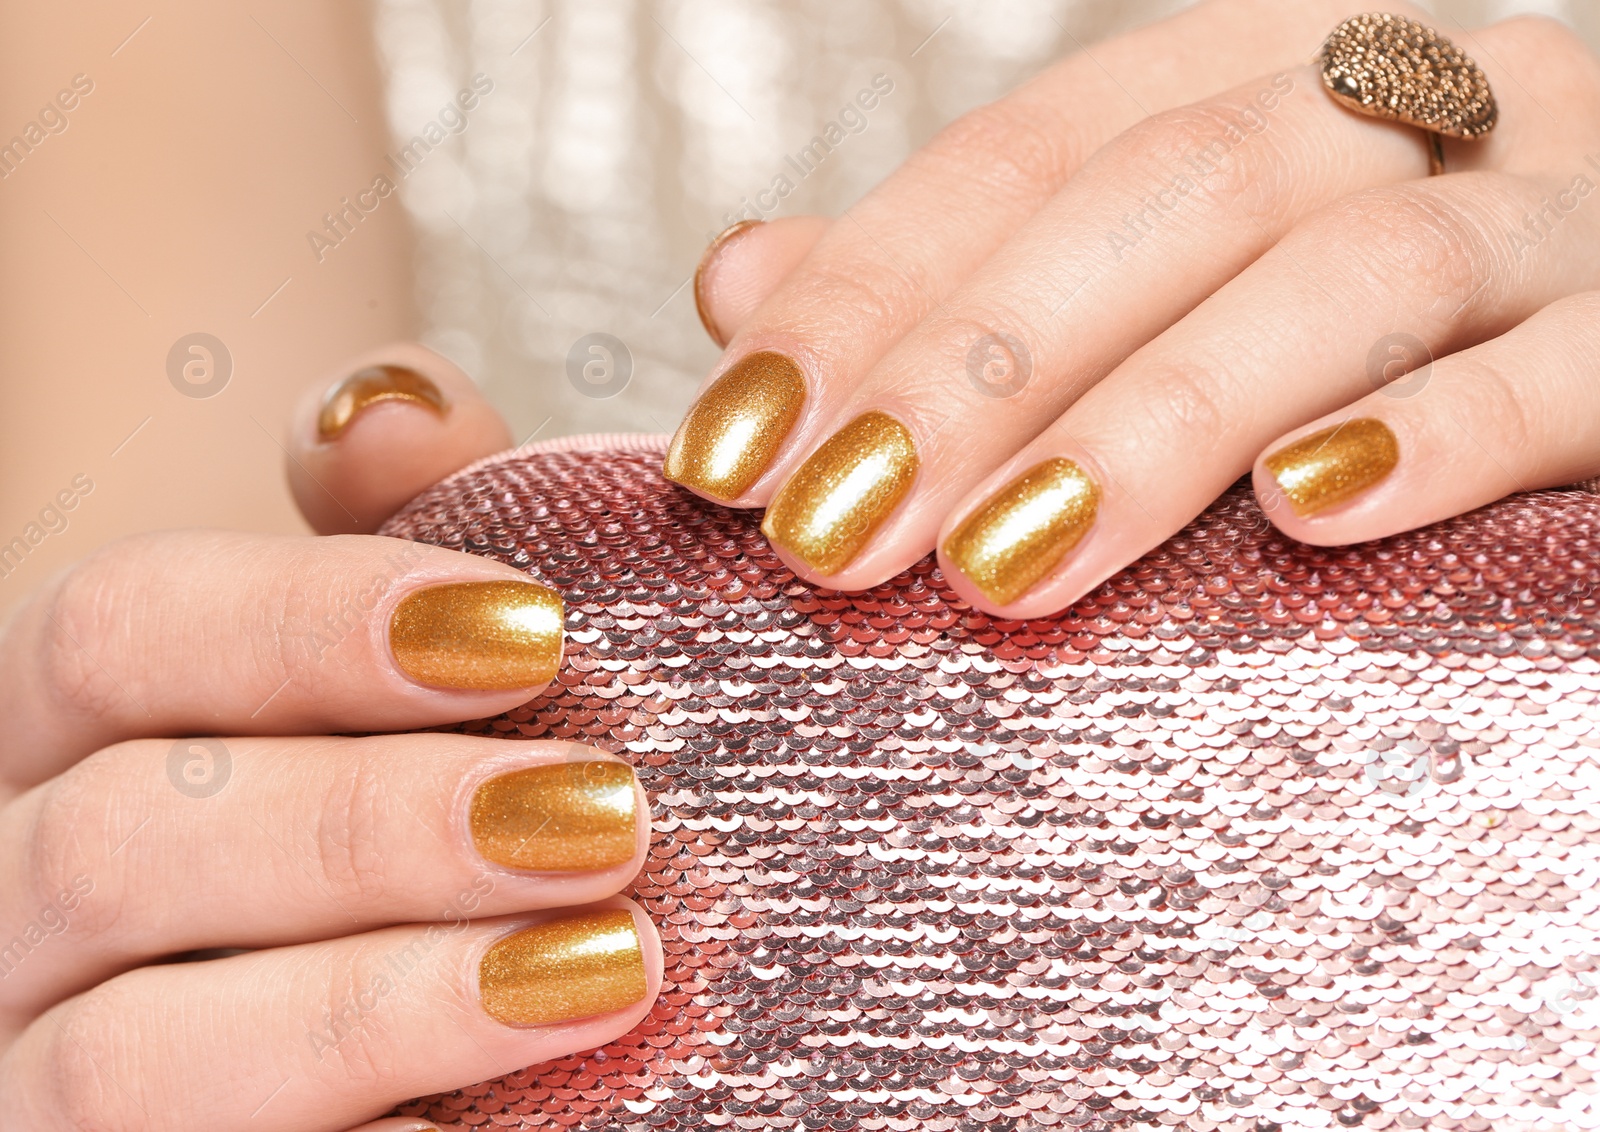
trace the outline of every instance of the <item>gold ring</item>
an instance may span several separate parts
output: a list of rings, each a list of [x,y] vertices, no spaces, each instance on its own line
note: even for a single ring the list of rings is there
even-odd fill
[[[1360,114],[1407,123],[1424,131],[1430,142],[1430,173],[1443,173],[1443,136],[1472,141],[1486,136],[1496,125],[1498,110],[1486,75],[1470,56],[1432,28],[1403,16],[1370,12],[1342,22],[1325,41],[1318,58],[1324,84],[1335,100]]]

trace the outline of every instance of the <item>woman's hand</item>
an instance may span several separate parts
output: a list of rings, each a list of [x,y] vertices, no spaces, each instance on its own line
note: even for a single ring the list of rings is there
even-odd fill
[[[1429,145],[1418,129],[1361,116],[1336,104],[1308,62],[1338,22],[1366,7],[1349,1],[1212,0],[1169,21],[1069,57],[1003,100],[960,119],[818,238],[816,224],[753,226],[722,242],[702,272],[702,311],[731,345],[675,439],[666,474],[701,494],[738,506],[768,506],[763,528],[798,574],[823,584],[856,590],[885,580],[935,547],[950,584],[984,610],[1021,618],[1057,612],[1176,531],[1252,467],[1258,495],[1274,522],[1296,538],[1325,545],[1371,539],[1438,520],[1518,490],[1558,485],[1600,474],[1600,63],[1574,36],[1549,20],[1515,19],[1475,32],[1443,27],[1486,70],[1501,107],[1498,129],[1480,143],[1446,142],[1447,175],[1429,177]]]
[[[0,1032],[0,1088],[8,1128],[348,1130],[409,1097],[444,1090],[608,1042],[643,1018],[661,983],[660,943],[644,913],[617,894],[639,870],[648,840],[648,806],[630,767],[601,751],[551,742],[503,742],[443,733],[336,738],[334,733],[407,730],[496,714],[526,701],[555,675],[561,651],[561,599],[513,568],[438,548],[366,535],[300,539],[186,531],[133,537],[98,552],[38,592],[0,637]],[[414,489],[505,442],[504,428],[454,368],[419,348],[401,347],[359,361],[360,376],[314,398],[295,426],[292,461],[322,525],[370,527]],[[384,1121],[375,1128],[414,1129],[418,1121]]]

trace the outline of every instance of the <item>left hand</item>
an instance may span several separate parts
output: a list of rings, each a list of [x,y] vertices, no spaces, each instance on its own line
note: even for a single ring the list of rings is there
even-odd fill
[[[794,358],[805,401],[757,467],[715,428],[715,380],[679,432],[669,476],[732,506],[770,506],[764,530],[802,578],[854,590],[881,583],[937,546],[946,579],[977,607],[1013,618],[1054,614],[1177,531],[1247,470],[1272,521],[1297,539],[1325,546],[1372,539],[1437,521],[1517,491],[1568,484],[1600,473],[1600,64],[1572,33],[1550,20],[1518,17],[1475,32],[1442,27],[1487,72],[1500,106],[1499,127],[1479,143],[1446,142],[1447,173],[1429,177],[1427,142],[1419,130],[1358,115],[1335,104],[1306,58],[1354,5],[1215,0],[1167,22],[1066,61],[933,143],[817,240],[815,226],[763,225],[719,250],[704,307],[731,341],[716,379],[759,350]],[[1244,61],[1225,51],[1190,96],[1173,95],[1198,43],[1239,43],[1270,7],[1300,19]],[[1067,99],[1099,74],[1158,111],[1128,128],[1088,97]],[[760,261],[744,280],[788,272],[760,305],[716,296],[741,256]],[[704,474],[708,436],[739,474],[717,481]],[[986,189],[1005,206],[962,213]],[[1031,147],[1027,159],[995,150],[996,138]],[[1104,144],[1083,161],[1084,137]],[[985,159],[1000,188],[981,182]]]

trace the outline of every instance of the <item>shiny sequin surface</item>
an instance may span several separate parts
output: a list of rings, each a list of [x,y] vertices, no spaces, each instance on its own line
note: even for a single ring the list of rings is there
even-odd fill
[[[963,606],[927,561],[870,593],[836,594],[794,581],[757,532],[757,514],[711,506],[660,479],[664,439],[612,437],[492,458],[418,497],[384,532],[486,555],[528,570],[567,599],[567,653],[556,685],[538,701],[468,731],[596,744],[630,759],[654,801],[655,844],[634,891],[665,938],[667,987],[646,1022],[609,1047],[403,1106],[402,1113],[483,1128],[1029,1130],[1565,1129],[1598,1127],[1600,875],[1600,500],[1576,492],[1528,494],[1424,531],[1354,548],[1303,547],[1275,532],[1241,489],[1059,618],[1002,624]]]

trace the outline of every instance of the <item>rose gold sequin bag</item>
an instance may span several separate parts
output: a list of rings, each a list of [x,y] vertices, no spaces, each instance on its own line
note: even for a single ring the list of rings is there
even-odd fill
[[[507,716],[466,726],[473,733],[598,744],[631,759],[655,802],[654,849],[632,892],[662,928],[667,986],[646,1023],[609,1047],[402,1107],[402,1113],[490,1128],[900,1130],[1432,1128],[1490,1130],[1600,1127],[1593,1074],[1600,1065],[1600,840],[1600,499],[1573,491],[1523,495],[1423,531],[1349,549],[1304,547],[1277,533],[1242,488],[1058,619],[1004,623],[971,611],[944,588],[930,560],[866,594],[836,594],[797,582],[768,549],[753,513],[712,507],[661,480],[659,438],[606,436],[492,457],[422,494],[383,532],[484,555],[530,571],[566,596],[569,648],[557,689]]]

